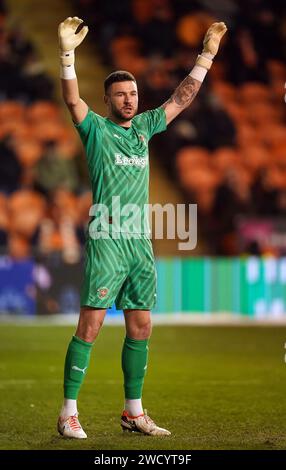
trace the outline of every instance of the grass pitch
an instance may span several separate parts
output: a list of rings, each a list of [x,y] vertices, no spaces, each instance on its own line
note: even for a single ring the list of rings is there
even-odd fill
[[[165,439],[124,433],[120,429],[120,418],[123,402],[123,392],[120,360],[124,331],[123,327],[104,327],[94,346],[90,367],[79,397],[80,420],[88,436],[87,440],[65,440],[56,433],[56,423],[62,400],[62,376],[66,347],[75,328],[59,326],[22,326],[0,325],[0,378],[1,406],[0,449],[88,449],[92,450],[123,449],[149,450],[154,449],[170,450],[219,449],[286,449],[286,365],[284,361],[286,334],[286,327],[231,327],[155,326],[150,345],[150,359],[144,390],[144,404],[150,415],[158,424],[171,430],[173,434]]]

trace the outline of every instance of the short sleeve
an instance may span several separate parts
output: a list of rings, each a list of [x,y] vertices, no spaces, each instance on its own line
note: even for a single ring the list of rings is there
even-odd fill
[[[85,117],[82,122],[78,124],[74,123],[74,125],[78,132],[83,143],[84,145],[92,134],[97,130],[101,130],[103,123],[104,119],[100,116],[98,115],[90,109],[89,109],[86,116]]]
[[[144,118],[149,136],[149,139],[154,135],[161,132],[165,131],[167,127],[165,110],[161,107],[155,109],[146,111],[139,116],[142,118]]]

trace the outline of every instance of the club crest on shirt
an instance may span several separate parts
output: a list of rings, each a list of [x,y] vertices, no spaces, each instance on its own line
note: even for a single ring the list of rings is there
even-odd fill
[[[100,299],[103,299],[108,293],[109,289],[106,287],[101,287],[97,289],[97,294]]]

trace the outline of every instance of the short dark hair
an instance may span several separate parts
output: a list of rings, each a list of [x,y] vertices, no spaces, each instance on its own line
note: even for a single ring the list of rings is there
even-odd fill
[[[134,81],[136,84],[136,80],[135,77],[129,72],[120,70],[118,71],[113,72],[109,75],[108,75],[104,82],[104,90],[105,94],[106,94],[109,88],[113,83],[117,82],[130,81]]]

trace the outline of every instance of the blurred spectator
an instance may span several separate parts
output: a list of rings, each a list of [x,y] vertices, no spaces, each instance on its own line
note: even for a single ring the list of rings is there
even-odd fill
[[[239,2],[241,14],[240,22],[245,24],[251,35],[257,54],[265,60],[274,59],[283,60],[283,44],[280,37],[280,23],[286,10],[284,0],[275,0],[275,2],[268,0],[243,0]]]
[[[14,63],[16,63],[20,68],[23,67],[29,58],[30,55],[35,52],[33,44],[26,37],[22,28],[21,24],[18,23],[12,26],[12,28],[8,31],[7,40],[8,46],[9,44],[10,55]]]
[[[12,233],[9,237],[8,242],[8,253],[11,258],[15,260],[23,260],[29,258],[31,255],[31,247],[28,239],[22,235],[16,233]]]
[[[52,202],[48,216],[43,220],[40,228],[39,239],[39,248],[41,253],[46,254],[52,253],[54,251],[60,251],[64,260],[68,263],[77,263],[81,257],[80,244],[81,238],[80,233],[81,229],[80,224],[81,221],[80,214],[77,207],[77,199],[75,195],[68,191],[61,189],[54,191],[52,198]]]
[[[9,221],[8,223],[8,216],[7,199],[5,195],[0,192],[0,250],[7,245],[7,239],[8,241],[7,235]]]
[[[174,13],[170,0],[156,0],[151,2],[139,0],[133,0],[132,5],[135,22],[135,26],[134,30],[142,42],[144,55],[149,56],[156,56],[169,57],[173,55],[175,43]],[[139,12],[139,5],[141,6],[141,10]]]
[[[164,62],[160,60],[154,60],[154,62],[150,60],[150,64],[145,72],[143,77],[144,83],[139,105],[141,106],[144,105],[144,109],[151,109],[154,107],[154,103],[158,104],[158,103],[162,104],[169,98],[173,91],[174,85],[169,74],[165,70]]]
[[[43,65],[36,52],[33,46],[23,35],[21,29],[16,26],[12,29],[7,28],[4,20],[2,26],[0,22],[0,99],[18,99],[22,101],[31,102],[40,99],[52,99],[54,90],[53,82],[44,70]]]
[[[262,82],[267,83],[269,79],[266,66],[266,62],[264,56],[259,55],[251,33],[244,25],[235,27],[231,35],[230,34],[225,46],[225,54],[224,56],[227,62],[227,78],[233,83],[238,85],[248,81]]]
[[[191,107],[186,109],[180,116],[180,118],[173,121],[169,127],[170,133],[159,135],[154,139],[154,146],[158,151],[158,156],[163,155],[164,164],[170,171],[172,175],[176,163],[176,159],[175,155],[181,148],[189,145],[205,147],[210,150],[215,150],[220,147],[228,147],[235,146],[236,142],[236,130],[232,120],[226,111],[222,106],[219,99],[215,95],[202,93],[201,99],[193,102]]]
[[[9,194],[19,188],[21,180],[21,166],[17,158],[17,156],[13,148],[12,138],[8,135],[0,141],[0,191]]]
[[[253,211],[253,203],[247,174],[238,168],[227,171],[223,179],[217,189],[212,210],[211,225],[208,227],[206,235],[210,237],[209,243],[214,247],[214,254],[220,254],[225,251],[226,247],[230,251],[226,254],[235,255],[238,247],[235,247],[235,219],[238,214],[251,214]]]
[[[199,103],[194,112],[191,119],[192,124],[197,130],[197,138],[196,145],[204,146],[210,150],[214,150],[219,147],[232,146],[236,145],[236,132],[234,124],[232,120],[222,105],[219,99],[215,95],[204,93],[198,103]]]
[[[22,78],[23,82],[24,92],[30,103],[38,100],[53,100],[54,86],[52,79],[46,73],[42,62],[37,55],[32,49],[27,55],[25,63],[22,69]]]
[[[255,209],[256,213],[260,215],[264,215],[273,216],[279,213],[278,205],[279,193],[279,187],[275,178],[275,174],[269,169],[264,168],[258,172],[257,176],[252,186],[252,190],[253,200],[255,204]]]
[[[12,58],[10,54],[10,50],[7,41],[7,36],[3,29],[2,30],[0,26],[0,100],[6,99],[17,98],[23,97],[21,86],[21,71],[17,65],[17,63],[14,63]]]
[[[62,188],[71,191],[77,191],[79,182],[74,161],[75,160],[64,158],[59,152],[56,141],[48,141],[45,145],[42,157],[38,162],[35,169],[35,188],[47,196],[51,196],[53,192],[60,188]]]

